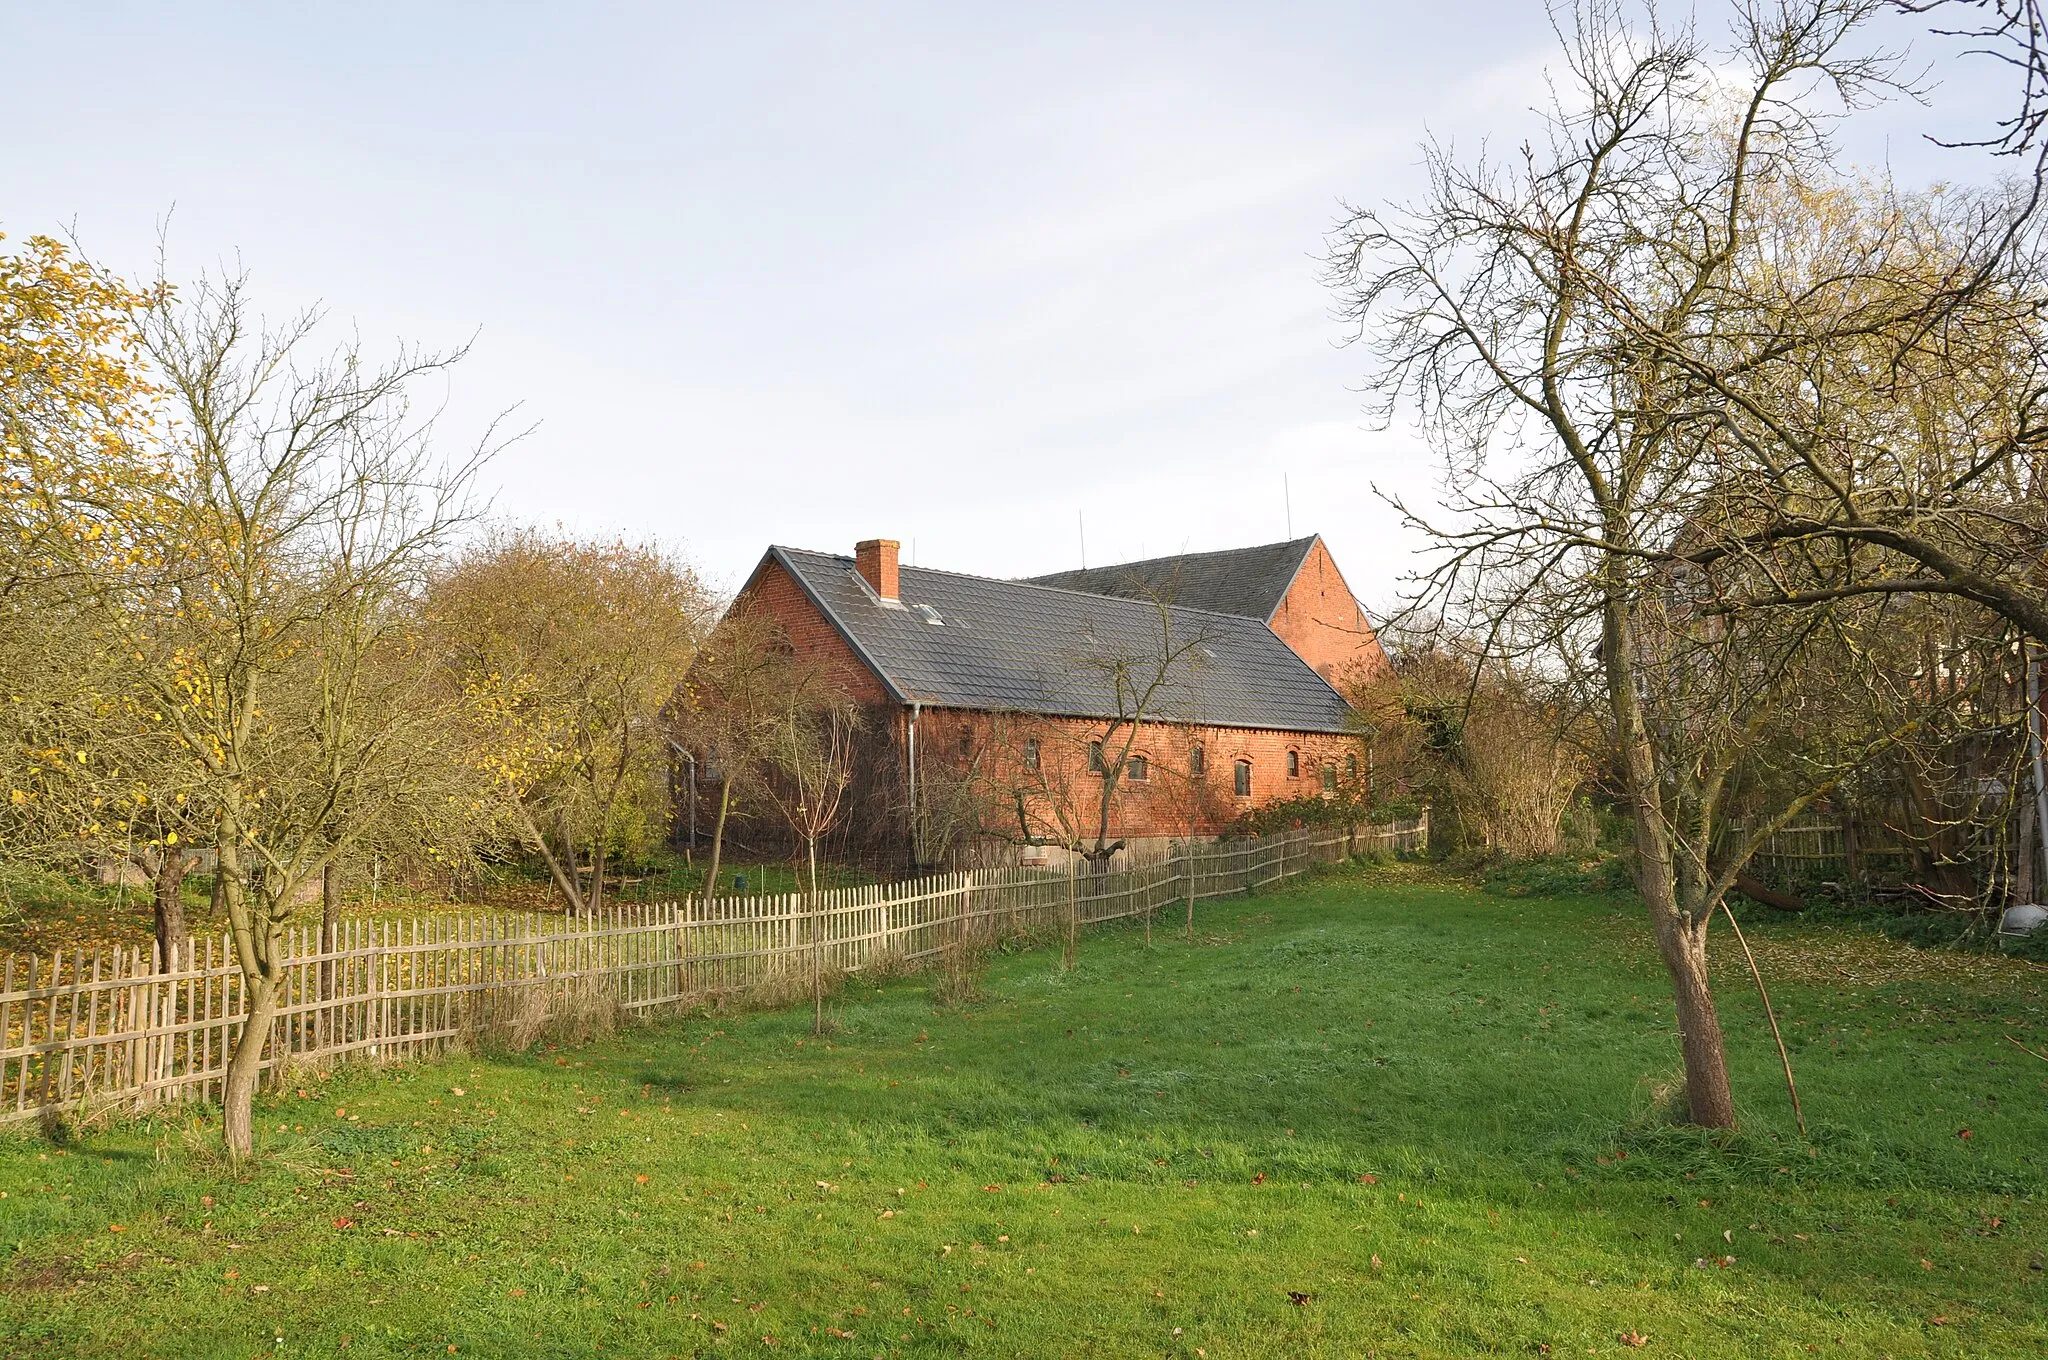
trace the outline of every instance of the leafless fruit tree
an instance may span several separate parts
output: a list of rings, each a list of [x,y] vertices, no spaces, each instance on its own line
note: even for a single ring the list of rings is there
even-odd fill
[[[1701,583],[1675,566],[1672,554],[1725,509],[1725,486],[1716,476],[1737,436],[1692,403],[1693,375],[1647,335],[1688,335],[1707,350],[1724,325],[1716,304],[1735,264],[1754,246],[1756,196],[1830,162],[1822,95],[1850,107],[1894,85],[1892,60],[1858,50],[1859,30],[1877,6],[1865,0],[1809,0],[1737,11],[1732,60],[1724,60],[1693,30],[1593,0],[1560,25],[1566,65],[1546,134],[1509,163],[1464,163],[1440,145],[1427,150],[1431,190],[1412,208],[1353,212],[1332,237],[1331,276],[1344,312],[1377,352],[1373,383],[1385,415],[1411,401],[1446,455],[1456,498],[1437,533],[1449,552],[1428,585],[1438,607],[1491,620],[1497,641],[1547,649],[1565,668],[1590,662],[1619,784],[1634,827],[1633,867],[1672,983],[1692,1121],[1731,1127],[1736,1117],[1705,955],[1710,916],[1761,835],[1795,815],[1888,738],[1808,749],[1786,765],[1777,796],[1733,837],[1727,815],[1750,749],[1788,698],[1783,680],[1852,645],[1827,616],[1712,621],[1702,614]]]

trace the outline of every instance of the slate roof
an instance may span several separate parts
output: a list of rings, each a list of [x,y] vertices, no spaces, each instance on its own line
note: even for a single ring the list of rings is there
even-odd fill
[[[1173,647],[1199,640],[1152,711],[1161,721],[1307,732],[1346,732],[1350,711],[1342,697],[1259,619],[1177,606],[1169,607],[1165,629],[1156,604],[1116,596],[904,566],[899,569],[900,606],[884,604],[858,575],[853,558],[777,546],[763,561],[779,561],[899,699],[938,707],[1106,718],[1118,712],[1110,662],[1159,656],[1165,635]]]
[[[1310,537],[1238,549],[1177,555],[1027,578],[1029,583],[1148,600],[1162,599],[1186,607],[1270,621],[1317,539]]]

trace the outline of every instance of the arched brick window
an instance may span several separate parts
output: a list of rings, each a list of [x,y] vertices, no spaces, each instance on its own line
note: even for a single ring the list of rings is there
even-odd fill
[[[1298,750],[1290,749],[1286,752],[1285,761],[1285,776],[1291,779],[1300,777],[1300,756]]]
[[[1252,792],[1252,765],[1249,760],[1239,759],[1234,764],[1233,770],[1235,796],[1242,798],[1249,798]]]
[[[1206,773],[1206,754],[1204,745],[1200,742],[1195,742],[1191,748],[1189,759],[1189,770],[1191,775],[1197,778],[1203,777]]]

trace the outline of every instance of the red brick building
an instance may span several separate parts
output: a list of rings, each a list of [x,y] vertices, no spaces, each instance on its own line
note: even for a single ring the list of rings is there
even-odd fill
[[[1013,582],[900,565],[894,540],[863,541],[850,557],[772,546],[740,591],[732,609],[771,614],[798,653],[828,665],[868,715],[861,777],[869,852],[924,864],[978,847],[1089,843],[1216,835],[1243,811],[1274,801],[1361,788],[1367,773],[1351,710],[1335,686],[1389,666],[1369,622],[1319,537],[1238,550],[1184,555]]]

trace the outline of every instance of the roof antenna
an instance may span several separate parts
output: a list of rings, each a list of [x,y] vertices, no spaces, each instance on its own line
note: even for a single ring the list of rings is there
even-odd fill
[[[1288,480],[1288,474],[1283,471],[1283,502],[1285,509],[1287,538],[1292,541],[1291,502],[1291,493]]]
[[[1085,519],[1085,512],[1077,509],[1077,524],[1079,532],[1081,567],[1086,570]]]

